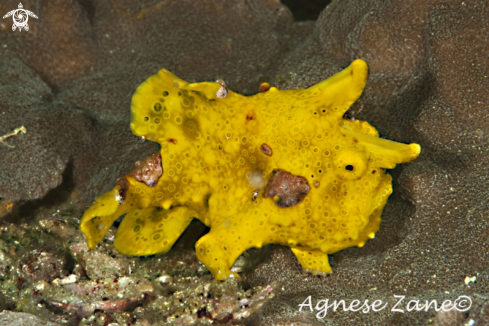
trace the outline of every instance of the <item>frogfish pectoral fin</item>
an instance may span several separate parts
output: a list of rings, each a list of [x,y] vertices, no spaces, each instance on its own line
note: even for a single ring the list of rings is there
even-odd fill
[[[114,243],[115,248],[123,254],[134,256],[142,256],[160,253],[165,253],[170,250],[175,242],[185,230],[196,214],[193,210],[183,206],[174,207],[169,210],[157,207],[149,207],[130,211],[124,218],[117,231]]]
[[[126,213],[129,209],[126,207],[119,205],[120,201],[119,193],[120,189],[120,186],[116,186],[110,191],[104,194],[97,199],[94,204],[85,211],[81,219],[80,228],[86,237],[87,244],[90,249],[93,249],[97,243],[101,241],[110,227],[118,217]]]

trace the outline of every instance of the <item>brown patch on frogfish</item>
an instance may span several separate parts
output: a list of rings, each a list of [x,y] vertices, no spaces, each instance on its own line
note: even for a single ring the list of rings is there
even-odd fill
[[[150,187],[154,187],[163,173],[162,162],[161,154],[158,152],[144,160],[136,163],[136,166],[130,174],[135,177],[139,181],[144,183]]]
[[[282,169],[276,169],[271,174],[269,178],[268,183],[264,190],[264,198],[272,198],[277,206],[284,208],[295,206],[301,202],[309,192],[310,187],[307,181],[304,177],[294,175]]]
[[[264,143],[260,146],[260,148],[261,152],[266,155],[268,156],[272,156],[273,155],[273,151],[271,147],[268,144]]]

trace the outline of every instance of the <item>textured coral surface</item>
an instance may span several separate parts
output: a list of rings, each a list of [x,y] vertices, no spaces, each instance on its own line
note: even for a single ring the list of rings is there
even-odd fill
[[[90,288],[92,280],[129,276],[129,271],[150,261],[165,259],[166,255],[130,261],[101,249],[75,254],[71,248],[65,258],[54,249],[37,244],[47,238],[34,219],[67,212],[77,217],[99,195],[111,189],[118,176],[127,174],[137,162],[158,149],[150,143],[136,143],[129,130],[130,98],[137,86],[163,66],[187,81],[224,80],[230,89],[244,93],[255,92],[262,81],[283,90],[311,86],[341,70],[357,58],[365,59],[371,69],[364,94],[348,113],[350,117],[368,121],[386,138],[398,141],[419,143],[424,150],[416,162],[392,170],[394,191],[384,210],[378,234],[362,248],[346,249],[330,258],[334,272],[327,277],[306,275],[289,249],[277,246],[257,254],[252,250],[240,268],[245,287],[266,286],[277,281],[280,291],[245,320],[252,325],[297,323],[312,324],[448,324],[487,320],[489,244],[487,240],[488,127],[489,51],[489,9],[486,1],[398,1],[352,0],[332,1],[315,22],[294,22],[290,11],[276,0],[210,1],[50,0],[42,1],[27,0],[21,3],[40,18],[29,20],[29,31],[12,32],[12,19],[0,20],[0,137],[24,125],[27,131],[0,142],[0,197],[15,203],[3,229],[0,273],[6,282],[2,282],[1,308],[22,310],[62,324],[65,315],[83,316],[86,311],[106,309],[89,323],[102,325],[110,320],[128,320],[134,316],[155,324],[157,320],[175,320],[175,314],[160,308],[182,301],[189,305],[190,294],[175,286],[152,295],[142,288],[130,296],[118,297],[116,292],[107,297],[118,309],[116,313],[103,304],[102,297],[86,299],[84,307],[65,306],[63,292],[46,301],[47,286],[38,280],[35,286],[18,276],[31,270],[18,264],[54,259],[68,266],[53,265],[57,278],[66,272],[80,276],[81,287]],[[472,308],[468,313],[452,314],[430,311],[398,313],[387,309],[374,313],[331,311],[320,321],[308,309],[300,311],[297,306],[311,296],[313,305],[319,300],[382,300],[393,303],[393,294],[421,300],[452,300],[463,294],[472,298]],[[32,224],[30,237],[12,238],[15,223],[21,216]],[[190,317],[192,308],[177,314],[195,320],[212,320],[206,308]],[[19,2],[9,0],[0,2],[1,15],[17,7]],[[230,323],[236,312],[232,306],[218,317]],[[183,265],[196,263],[193,255],[177,261]],[[45,313],[37,304],[59,307]],[[152,306],[141,295],[160,299]],[[149,311],[160,311],[159,317],[148,317]],[[90,266],[84,274],[82,266]]]

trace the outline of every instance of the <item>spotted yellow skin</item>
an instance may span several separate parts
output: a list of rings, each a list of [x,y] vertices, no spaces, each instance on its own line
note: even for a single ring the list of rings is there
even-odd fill
[[[308,89],[281,90],[271,87],[268,91],[247,97],[228,90],[226,97],[219,96],[222,85],[214,82],[188,83],[163,69],[140,85],[132,98],[131,130],[136,135],[161,144],[163,174],[152,189],[131,176],[126,176],[129,186],[124,203],[118,201],[119,186],[100,197],[84,214],[80,225],[92,249],[103,237],[114,221],[120,216],[127,213],[118,229],[114,245],[120,252],[129,255],[149,255],[168,251],[194,217],[210,227],[210,232],[197,241],[196,256],[218,280],[239,276],[230,270],[237,257],[247,249],[273,243],[289,246],[305,270],[315,273],[331,273],[327,255],[352,246],[361,247],[379,228],[381,213],[392,190],[391,179],[384,169],[394,167],[398,163],[411,161],[420,154],[420,146],[416,144],[407,145],[379,138],[376,129],[366,122],[345,120],[342,116],[363,92],[369,69],[364,61],[356,60],[347,69]],[[294,175],[306,178],[311,190],[299,204],[285,208],[279,207],[272,198],[265,198],[263,188],[274,169],[282,169]],[[261,144],[267,144],[274,151],[270,157],[260,150]]]

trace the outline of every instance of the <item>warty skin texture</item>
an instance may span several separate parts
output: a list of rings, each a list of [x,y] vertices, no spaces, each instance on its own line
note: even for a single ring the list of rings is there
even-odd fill
[[[362,247],[378,230],[383,207],[392,191],[391,178],[384,170],[400,163],[410,161],[419,156],[420,148],[417,144],[406,145],[379,138],[376,130],[366,122],[343,119],[344,113],[360,96],[366,83],[369,68],[363,60],[356,60],[345,70],[308,89],[280,91],[275,88],[248,97],[226,90],[221,82],[187,83],[164,69],[139,86],[132,99],[131,129],[136,136],[158,142],[161,146],[163,174],[156,184],[145,184],[131,175],[123,178],[113,190],[103,195],[85,212],[80,227],[87,237],[87,244],[92,248],[99,242],[112,224],[120,216],[127,213],[118,229],[114,244],[120,252],[130,255],[149,255],[168,251],[193,218],[197,218],[212,229],[196,243],[197,258],[220,280],[239,276],[230,270],[235,260],[247,249],[274,243],[290,246],[304,269],[315,274],[331,273],[327,255],[352,246]],[[251,181],[256,172],[269,182],[265,189],[259,188]],[[300,193],[294,193],[293,187],[300,187]]]

